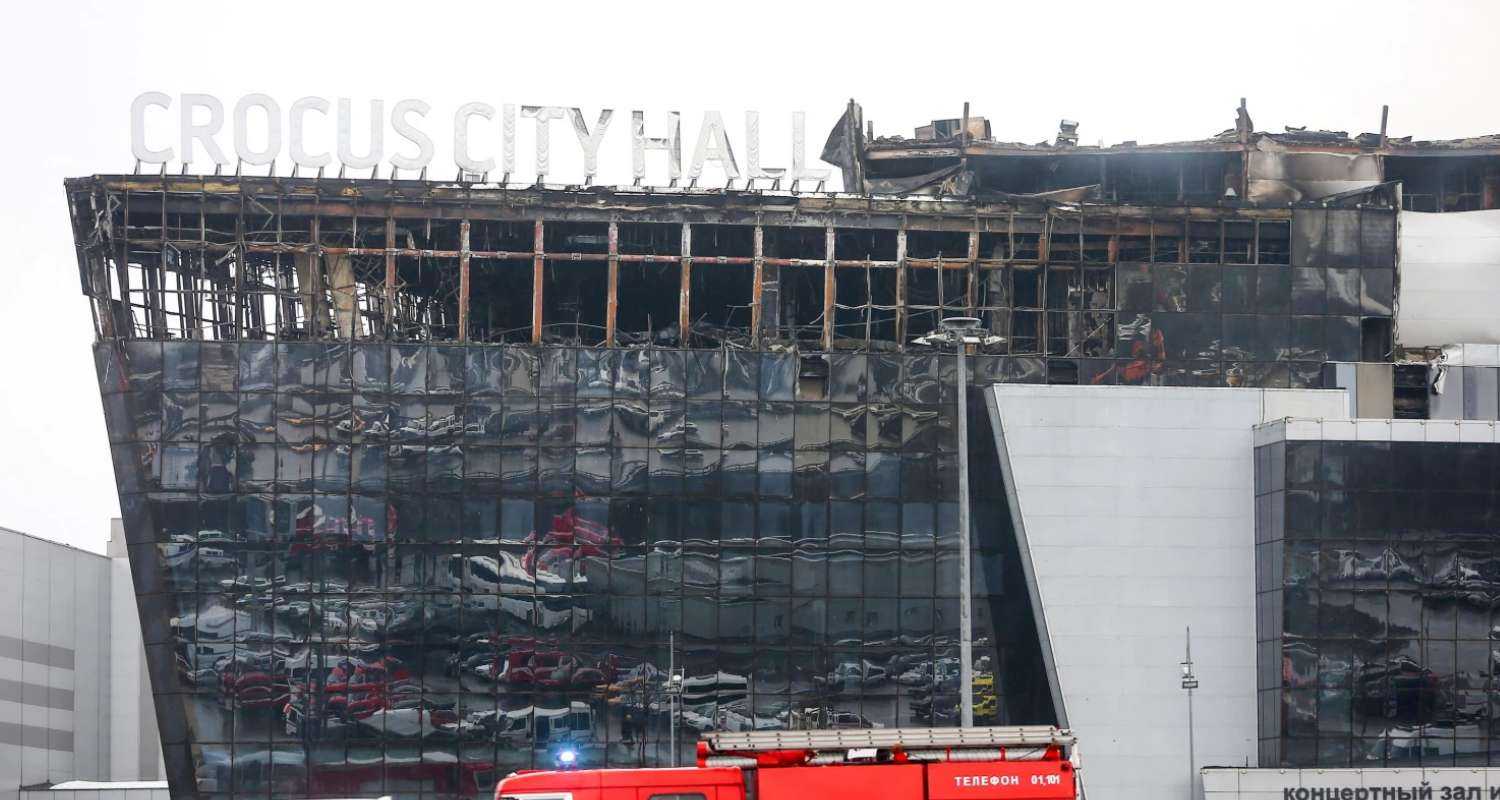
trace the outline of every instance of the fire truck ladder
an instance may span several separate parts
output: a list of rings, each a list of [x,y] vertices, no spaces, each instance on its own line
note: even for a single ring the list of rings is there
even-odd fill
[[[789,730],[738,732],[716,732],[705,734],[699,748],[704,766],[730,766],[749,767],[764,762],[754,755],[776,752],[802,751],[808,754],[807,764],[832,764],[855,760],[878,759],[881,752],[900,752],[910,761],[986,761],[995,760],[1032,761],[1053,758],[1067,759],[1076,740],[1069,730],[1048,726],[1009,726],[1005,727],[856,729],[840,730]]]

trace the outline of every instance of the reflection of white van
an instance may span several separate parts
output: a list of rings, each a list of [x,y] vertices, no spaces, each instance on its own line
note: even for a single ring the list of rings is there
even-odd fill
[[[177,655],[177,660],[187,682],[197,685],[213,685],[219,678],[215,665],[220,659],[229,658],[233,653],[234,647],[232,643],[224,642],[195,642],[182,646]]]
[[[587,703],[575,701],[567,708],[546,708],[530,706],[509,711],[482,712],[471,715],[468,721],[484,727],[495,741],[517,748],[548,746],[563,743],[581,743],[593,740],[593,711]]]

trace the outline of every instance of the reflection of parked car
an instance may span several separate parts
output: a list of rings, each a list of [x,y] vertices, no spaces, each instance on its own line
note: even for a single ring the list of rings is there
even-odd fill
[[[714,727],[718,730],[736,732],[762,730],[776,730],[784,727],[780,721],[773,718],[748,715],[737,707],[719,706],[714,718]]]
[[[679,718],[682,724],[688,728],[700,732],[708,732],[714,730],[714,723],[712,718],[702,713],[688,709],[682,709],[679,713]]]
[[[923,662],[900,674],[896,680],[904,686],[936,686],[949,689],[957,688],[960,674],[959,665],[956,659],[942,659],[935,664],[931,661]]]
[[[884,669],[866,660],[858,662],[844,662],[835,666],[834,670],[825,676],[815,676],[815,682],[823,684],[833,693],[853,693],[864,687],[875,686],[887,680],[888,676]]]
[[[913,717],[917,722],[938,727],[953,724],[959,719],[958,706],[958,695],[954,692],[940,692],[912,702],[911,706]]]
[[[789,728],[802,730],[831,729],[835,730],[880,728],[884,726],[871,721],[867,718],[851,711],[812,707],[800,709],[794,709],[784,714]]]

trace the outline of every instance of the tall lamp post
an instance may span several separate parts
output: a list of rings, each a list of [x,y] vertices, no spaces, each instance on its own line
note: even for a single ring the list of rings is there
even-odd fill
[[[669,721],[670,755],[673,768],[678,766],[677,720],[678,716],[678,704],[683,688],[684,672],[675,666],[675,631],[669,631],[669,668],[666,685],[666,693],[669,705]]]
[[[1187,693],[1189,761],[1189,800],[1195,800],[1196,774],[1194,744],[1193,692],[1200,685],[1193,671],[1193,662],[1191,656],[1191,633],[1189,625],[1186,630],[1186,640],[1185,659],[1180,664],[1182,673],[1181,686]]]
[[[940,329],[915,340],[917,344],[930,345],[947,344],[955,346],[957,361],[957,420],[959,471],[958,519],[959,523],[960,663],[960,722],[962,727],[973,727],[972,599],[970,553],[971,536],[970,527],[968,464],[967,381],[966,351],[970,345],[997,344],[1005,340],[1000,336],[980,336],[981,320],[971,317],[951,317],[940,320]]]

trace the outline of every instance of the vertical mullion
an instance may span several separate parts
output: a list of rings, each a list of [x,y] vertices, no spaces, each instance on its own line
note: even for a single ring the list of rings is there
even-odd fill
[[[753,275],[751,317],[751,339],[752,347],[758,347],[761,341],[763,287],[764,279],[764,257],[763,228],[758,219],[753,231]]]
[[[835,258],[836,232],[831,224],[825,227],[825,260],[824,271],[823,326],[822,341],[824,351],[833,350],[836,283],[835,272]]]

